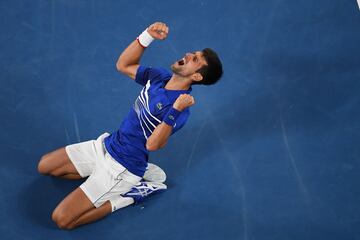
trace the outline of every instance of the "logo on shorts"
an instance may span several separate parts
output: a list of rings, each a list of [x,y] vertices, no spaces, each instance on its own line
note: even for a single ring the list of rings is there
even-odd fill
[[[159,110],[161,110],[163,107],[161,102],[158,102],[160,103],[156,103],[158,104],[156,105]]]

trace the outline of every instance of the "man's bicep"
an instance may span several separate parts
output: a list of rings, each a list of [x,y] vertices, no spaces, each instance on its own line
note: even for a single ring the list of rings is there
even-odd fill
[[[131,65],[127,67],[126,71],[126,75],[128,75],[131,79],[135,80],[138,68],[139,68],[139,64],[133,64],[135,65]]]

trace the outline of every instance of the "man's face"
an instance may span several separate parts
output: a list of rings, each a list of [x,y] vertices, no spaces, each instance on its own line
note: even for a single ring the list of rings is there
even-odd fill
[[[194,76],[192,75],[200,73],[196,73],[200,68],[207,64],[204,57],[203,58],[203,53],[200,51],[190,53],[186,53],[184,57],[173,64],[171,66],[172,72],[183,77],[188,77],[193,78]]]

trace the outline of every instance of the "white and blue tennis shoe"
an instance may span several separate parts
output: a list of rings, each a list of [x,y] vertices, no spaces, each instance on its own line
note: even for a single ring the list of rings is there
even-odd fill
[[[143,178],[146,181],[153,182],[164,183],[166,180],[166,175],[164,171],[158,166],[154,164],[150,163],[149,162],[144,175]]]
[[[124,194],[120,195],[123,197],[130,197],[134,199],[135,204],[137,204],[143,202],[145,198],[146,198],[150,195],[163,191],[167,189],[167,187],[165,184],[157,182],[149,182],[142,180],[128,192]]]

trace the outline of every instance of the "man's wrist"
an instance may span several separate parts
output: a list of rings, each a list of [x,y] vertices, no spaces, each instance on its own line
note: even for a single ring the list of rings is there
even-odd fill
[[[180,112],[184,111],[183,110],[183,109],[177,106],[173,106],[171,107]]]
[[[163,123],[164,122],[168,125],[174,127],[175,127],[176,120],[177,120],[181,112],[182,111],[177,110],[176,108],[172,107],[165,115],[163,119]]]
[[[149,29],[145,29],[137,38],[138,43],[144,48],[147,48],[155,39],[151,36],[147,30]]]

